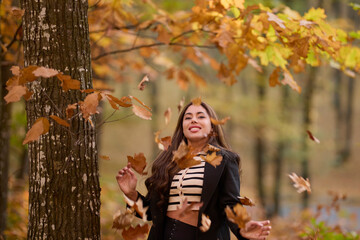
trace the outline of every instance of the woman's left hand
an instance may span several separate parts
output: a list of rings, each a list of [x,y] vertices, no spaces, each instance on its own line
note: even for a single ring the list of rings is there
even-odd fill
[[[264,240],[269,236],[271,228],[270,222],[269,220],[263,221],[256,221],[250,220],[252,221],[247,222],[244,229],[240,229],[240,233],[242,236],[251,240]]]

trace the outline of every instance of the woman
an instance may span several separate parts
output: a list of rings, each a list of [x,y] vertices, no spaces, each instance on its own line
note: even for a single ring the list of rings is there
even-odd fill
[[[187,104],[180,114],[170,147],[159,155],[154,162],[152,168],[152,174],[145,182],[149,194],[142,196],[136,189],[137,178],[130,168],[130,164],[118,172],[116,178],[121,191],[125,194],[125,199],[129,205],[138,204],[146,210],[147,219],[153,222],[148,239],[153,240],[178,240],[182,239],[191,240],[210,240],[214,239],[226,240],[230,239],[229,227],[238,239],[248,239],[263,240],[269,235],[271,227],[269,221],[249,221],[243,230],[228,220],[225,213],[226,206],[232,207],[240,202],[239,156],[230,150],[225,140],[221,126],[212,124],[210,118],[217,119],[216,112],[208,105],[201,101],[201,105]],[[181,170],[175,161],[173,161],[174,153],[183,141],[186,143],[198,164]],[[222,156],[221,163],[215,167],[201,159],[205,149]],[[204,232],[199,230],[203,214],[207,215],[211,221],[210,228]],[[184,206],[191,204],[190,211],[183,212]]]

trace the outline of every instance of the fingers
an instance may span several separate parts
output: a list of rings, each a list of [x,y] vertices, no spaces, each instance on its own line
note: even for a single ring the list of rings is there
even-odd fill
[[[128,165],[122,169],[118,171],[118,173],[116,177],[118,179],[119,179],[128,174],[132,177],[134,176],[134,172],[131,169],[131,165],[129,162]]]

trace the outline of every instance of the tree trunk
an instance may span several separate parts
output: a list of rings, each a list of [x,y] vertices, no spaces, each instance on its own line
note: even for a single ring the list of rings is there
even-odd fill
[[[8,186],[9,166],[9,159],[10,137],[10,129],[9,122],[11,115],[11,105],[5,103],[4,97],[7,93],[6,86],[6,82],[9,76],[9,65],[2,65],[2,59],[0,59],[0,78],[1,82],[0,99],[0,144],[1,148],[0,155],[0,239],[6,237],[2,234],[6,227],[7,213]],[[0,57],[1,55],[1,49],[0,51]]]
[[[264,175],[264,168],[266,152],[265,128],[263,116],[265,116],[266,89],[267,87],[265,81],[265,74],[258,74],[257,90],[258,98],[258,106],[259,112],[258,114],[259,118],[258,123],[255,127],[255,134],[256,132],[255,141],[255,145],[254,147],[256,163],[256,178],[258,193],[261,205],[265,208],[265,200]]]
[[[98,162],[95,127],[93,127],[80,116],[71,120],[69,131],[64,130],[64,128],[50,119],[50,130],[37,141],[28,143],[28,154],[30,163],[29,172],[29,214],[28,239],[100,239],[100,194]],[[22,8],[26,10],[23,18],[24,40],[24,52],[25,66],[35,65],[53,68],[71,76],[72,78],[80,80],[82,89],[92,88],[88,22],[87,18],[88,4],[86,0],[65,0],[53,1],[21,0]],[[48,117],[52,114],[64,118],[66,106],[84,99],[85,95],[78,90],[62,91],[56,78],[39,79],[31,83],[29,87],[34,93],[31,99],[25,103],[29,129],[38,117]]]
[[[303,100],[304,106],[303,105],[302,137],[301,150],[302,154],[301,158],[301,164],[302,172],[301,176],[306,179],[309,178],[309,138],[306,131],[310,130],[311,125],[312,121],[311,116],[311,112],[313,104],[313,96],[315,88],[316,79],[317,73],[317,68],[311,67],[306,80],[306,84],[304,88],[304,96]],[[306,191],[303,196],[302,207],[307,208],[309,204],[309,196]]]

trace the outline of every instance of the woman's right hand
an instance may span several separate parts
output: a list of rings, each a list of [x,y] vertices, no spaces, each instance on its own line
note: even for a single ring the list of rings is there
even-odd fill
[[[129,162],[128,165],[119,171],[116,177],[120,190],[130,199],[134,201],[136,201],[138,194],[136,190],[137,181],[137,177],[131,169],[131,165]]]

